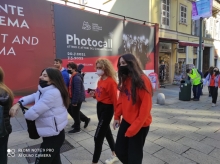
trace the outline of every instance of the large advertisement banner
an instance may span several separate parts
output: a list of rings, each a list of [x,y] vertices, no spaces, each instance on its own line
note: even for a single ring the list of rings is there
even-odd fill
[[[44,67],[52,66],[54,57],[54,48],[55,44],[53,39],[52,24],[52,20],[51,3],[43,0],[1,0],[0,3],[0,65],[3,69],[5,73],[5,83],[16,93],[21,93],[36,91],[40,73]]]
[[[84,64],[85,67],[83,71],[88,72],[92,72],[86,74],[85,79],[85,88],[92,88],[96,87],[92,83],[97,84],[98,76],[94,74],[95,70],[95,62],[98,58],[103,57],[107,58],[112,61],[116,69],[116,67],[119,55],[126,53],[131,53],[135,55],[141,63],[143,70],[147,70],[149,73],[154,71],[154,39],[155,35],[154,30],[154,26],[150,26],[138,24],[97,14],[58,4],[54,4],[55,31],[56,41],[56,54],[57,58],[61,58],[65,64],[72,61],[78,64]]]
[[[197,20],[201,18],[199,17],[206,18],[212,16],[212,10],[213,0],[197,0],[196,2],[192,2],[192,18],[193,20]]]

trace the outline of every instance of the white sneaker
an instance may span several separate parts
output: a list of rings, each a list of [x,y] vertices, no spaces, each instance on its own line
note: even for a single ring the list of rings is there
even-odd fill
[[[111,158],[107,159],[105,162],[105,164],[113,164],[115,162],[119,161],[119,160],[116,156],[112,155]]]
[[[212,107],[215,107],[217,105],[213,103],[212,102]]]

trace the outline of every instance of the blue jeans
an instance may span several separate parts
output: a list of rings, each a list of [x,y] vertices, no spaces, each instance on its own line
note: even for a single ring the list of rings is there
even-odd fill
[[[201,89],[201,84],[197,84],[199,85],[193,85],[193,91],[194,99],[198,99],[199,100],[201,93],[202,87]]]

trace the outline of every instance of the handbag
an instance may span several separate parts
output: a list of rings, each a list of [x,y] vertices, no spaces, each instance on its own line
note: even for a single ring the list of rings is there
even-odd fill
[[[34,139],[39,139],[40,137],[38,133],[36,128],[35,121],[29,120],[26,119],[27,126],[27,130],[29,134],[29,138]],[[17,102],[19,103],[22,110],[23,114],[25,114],[25,110],[28,110],[28,108],[24,107],[21,102]]]
[[[8,134],[5,124],[4,115],[4,107],[0,105],[0,137],[3,137]]]

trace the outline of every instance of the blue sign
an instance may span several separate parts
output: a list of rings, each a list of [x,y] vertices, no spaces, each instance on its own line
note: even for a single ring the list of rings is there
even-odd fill
[[[212,10],[213,0],[197,0],[196,2],[192,2],[192,18],[193,20],[197,20],[201,18],[199,17],[206,18],[212,16]]]

